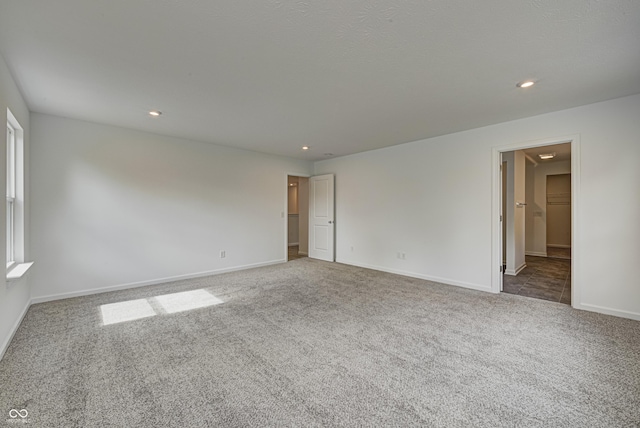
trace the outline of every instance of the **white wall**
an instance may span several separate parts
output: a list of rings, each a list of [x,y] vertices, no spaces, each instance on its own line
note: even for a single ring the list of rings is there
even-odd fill
[[[305,177],[299,177],[298,193],[299,201],[299,254],[308,254],[309,216],[309,180]]]
[[[523,150],[506,152],[502,154],[502,161],[506,162],[507,170],[506,187],[506,268],[505,273],[511,275],[516,275],[526,266],[525,259],[525,206],[517,205],[525,202],[525,158]]]
[[[467,131],[316,163],[315,174],[336,173],[336,255],[339,262],[396,272],[489,291],[491,287],[492,221],[492,148],[522,142],[580,134],[580,185],[579,226],[574,269],[580,292],[574,307],[640,319],[640,288],[634,268],[640,258],[640,171],[637,165],[640,154],[640,95],[628,97]],[[397,259],[396,252],[406,252],[406,260]]]
[[[0,120],[3,124],[7,124],[7,108],[9,108],[24,130],[25,180],[25,246],[24,251],[26,260],[30,259],[29,232],[29,165],[30,117],[28,109],[17,87],[8,70],[3,58],[0,55]],[[30,296],[30,272],[27,276],[16,282],[7,283],[4,275],[0,275],[0,357],[2,356],[14,332],[28,307]],[[0,189],[6,189],[6,146],[4,142],[0,151]],[[1,242],[0,251],[2,260],[6,260],[6,229],[3,225],[0,229]],[[0,224],[4,225],[6,221],[6,209],[0,209]],[[2,131],[2,139],[6,138],[6,131]]]
[[[32,250],[36,264],[33,268],[33,297],[38,301],[64,296],[78,295],[107,288],[157,282],[168,279],[285,261],[286,193],[282,180],[288,171],[310,174],[312,166],[309,162],[273,156],[41,114],[32,114]],[[222,250],[226,251],[226,259],[219,258]]]
[[[540,204],[536,199],[535,190],[535,184],[536,164],[527,159],[525,166],[525,192],[527,205],[525,209],[525,254],[533,256],[542,256],[546,257],[546,245],[543,249],[544,244],[539,239],[539,228],[535,224],[542,215],[540,208]],[[544,240],[546,243],[546,235]]]
[[[514,219],[515,209],[514,180],[514,151],[502,153],[501,160],[503,164],[507,168],[506,179],[506,191],[502,192],[506,200],[504,207],[504,228],[506,235],[504,242],[504,249],[506,253],[503,257],[505,261],[505,274],[515,275],[515,232],[515,217]]]
[[[518,272],[526,266],[525,257],[525,209],[526,205],[521,205],[526,203],[525,192],[525,156],[523,151],[519,150],[514,152],[514,217],[514,273]]]
[[[530,255],[541,256],[546,256],[546,220],[547,216],[546,195],[546,181],[548,175],[571,173],[571,161],[559,161],[557,162],[539,162],[536,167],[531,163],[527,162],[527,185],[526,230],[526,253]]]

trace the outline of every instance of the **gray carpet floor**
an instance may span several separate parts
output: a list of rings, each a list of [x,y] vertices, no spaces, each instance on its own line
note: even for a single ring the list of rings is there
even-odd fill
[[[0,364],[0,424],[15,425],[8,415],[9,409],[28,409],[27,422],[36,427],[317,427],[323,426],[540,427],[640,427],[640,322],[576,310],[562,304],[506,294],[495,295],[338,264],[321,262],[305,258],[285,264],[191,280],[32,305]],[[175,313],[160,308],[158,296],[203,288],[223,303]],[[133,301],[154,308],[151,317],[105,325],[102,305]]]

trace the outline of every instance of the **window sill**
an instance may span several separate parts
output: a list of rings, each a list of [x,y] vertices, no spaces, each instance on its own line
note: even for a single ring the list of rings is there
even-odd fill
[[[7,281],[16,281],[20,279],[24,276],[34,263],[35,262],[30,262],[26,263],[21,263],[13,264],[10,270],[7,271],[6,277]]]

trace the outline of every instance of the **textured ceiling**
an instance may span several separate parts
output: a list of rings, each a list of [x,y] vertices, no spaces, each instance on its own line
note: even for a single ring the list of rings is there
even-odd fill
[[[302,159],[321,159],[328,153],[340,156],[637,93],[640,89],[640,1],[636,0],[490,0],[480,1],[432,0],[222,1],[186,0],[0,0],[0,50],[24,95],[31,110]],[[539,84],[526,90],[516,88],[517,81],[532,78]],[[152,108],[163,111],[161,118],[153,119],[145,113]],[[301,152],[300,146],[309,145],[312,150]]]

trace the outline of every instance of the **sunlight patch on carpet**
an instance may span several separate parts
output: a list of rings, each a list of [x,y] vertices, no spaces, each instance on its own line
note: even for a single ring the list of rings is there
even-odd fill
[[[157,315],[155,311],[146,299],[137,299],[123,302],[101,305],[103,325],[107,325],[130,321]]]
[[[155,298],[167,313],[175,313],[205,307],[221,304],[224,302],[207,291],[202,289],[189,291],[156,296]]]
[[[148,298],[101,305],[102,324],[103,326],[136,320],[164,314],[171,314],[201,308],[217,305],[225,302],[204,289],[168,294]],[[156,306],[157,310],[152,306]]]

